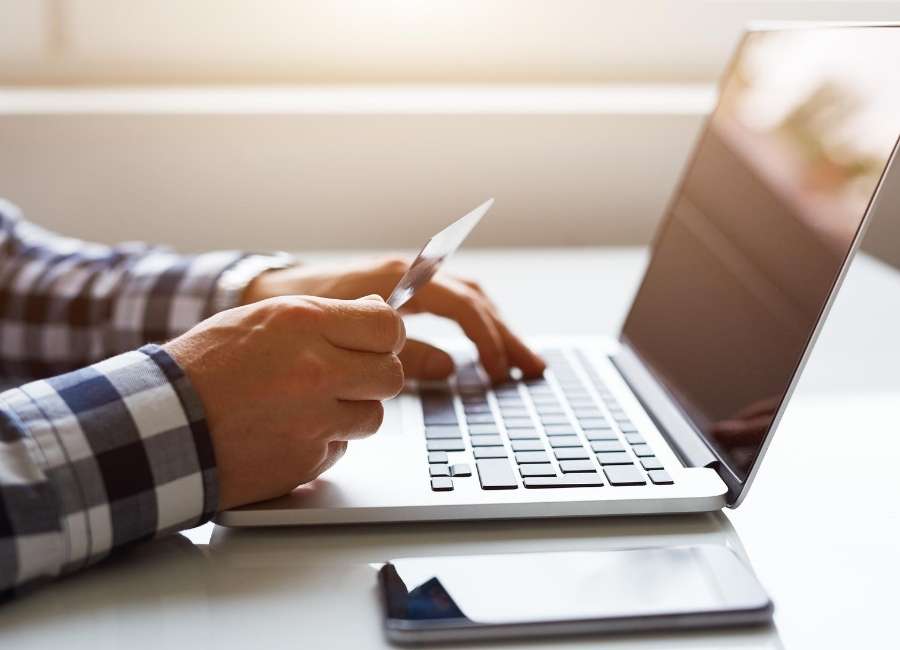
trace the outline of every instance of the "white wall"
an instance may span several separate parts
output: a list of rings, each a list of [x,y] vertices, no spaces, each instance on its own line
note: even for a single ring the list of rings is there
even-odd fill
[[[574,83],[711,81],[716,78],[742,28],[751,20],[899,20],[898,3],[879,0],[203,0],[0,0],[0,84],[271,83]]]
[[[900,20],[900,2],[849,0],[271,0],[160,0],[139,3],[116,0],[0,0],[0,119],[0,194],[20,203],[33,218],[53,228],[104,241],[152,237],[188,249],[228,246],[267,248],[414,247],[438,227],[492,194],[498,205],[473,238],[475,245],[645,243],[649,238],[709,104],[709,91],[747,21],[758,19]],[[871,239],[879,252],[900,261],[900,226],[876,224]],[[337,97],[321,86],[340,84]],[[267,91],[261,84],[281,84],[281,90]],[[244,84],[247,88],[219,89],[223,84]],[[522,93],[509,84],[528,84]]]
[[[60,230],[103,241],[152,237],[189,249],[236,247],[297,249],[327,247],[418,247],[429,234],[492,195],[498,204],[472,238],[475,245],[577,245],[646,242],[670,192],[712,95],[702,87],[680,94],[668,88],[639,92],[627,89],[496,91],[352,91],[329,108],[303,92],[273,105],[256,91],[189,94],[174,104],[163,103],[167,91],[96,95],[68,92],[15,103],[18,92],[1,93],[0,130],[0,193],[19,203],[34,220]]]

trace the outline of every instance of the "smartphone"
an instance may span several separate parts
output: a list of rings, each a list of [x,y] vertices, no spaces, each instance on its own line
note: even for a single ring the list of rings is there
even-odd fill
[[[775,607],[749,568],[727,547],[713,545],[700,545],[577,552],[556,552],[408,558],[389,561],[378,573],[388,639],[399,644],[543,635],[557,635],[696,628],[768,623]]]

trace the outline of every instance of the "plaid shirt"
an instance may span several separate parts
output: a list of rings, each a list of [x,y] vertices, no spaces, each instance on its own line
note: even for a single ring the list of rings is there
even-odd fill
[[[259,271],[284,264],[235,252],[217,252],[188,257],[136,243],[109,247],[59,237],[24,221],[15,207],[0,201],[0,380],[7,385],[31,381],[0,393],[0,594],[89,565],[121,546],[203,523],[217,507],[215,460],[201,404],[180,367],[156,344],[178,335],[217,310],[237,304],[240,291]]]

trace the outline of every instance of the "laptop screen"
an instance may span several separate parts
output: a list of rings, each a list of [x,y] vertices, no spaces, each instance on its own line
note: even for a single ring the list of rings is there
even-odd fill
[[[748,478],[847,258],[900,131],[900,27],[849,27],[748,33],[722,83],[719,103],[703,132],[654,243],[652,258],[621,335],[660,381],[724,463],[742,481]]]

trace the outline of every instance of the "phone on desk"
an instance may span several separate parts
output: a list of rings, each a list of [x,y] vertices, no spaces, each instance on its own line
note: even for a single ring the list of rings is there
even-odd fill
[[[772,620],[773,604],[749,568],[730,550],[722,546],[702,545],[579,552],[528,553],[395,559],[381,566],[379,580],[388,639],[401,644],[524,636],[627,632],[632,631],[697,628],[764,623]]]

